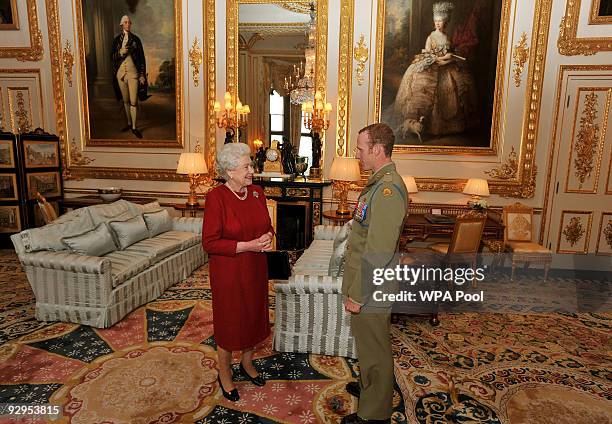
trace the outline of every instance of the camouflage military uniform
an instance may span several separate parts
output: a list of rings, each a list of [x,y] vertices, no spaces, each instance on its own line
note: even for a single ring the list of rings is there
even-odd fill
[[[392,410],[393,386],[393,363],[390,340],[390,305],[374,302],[372,298],[373,292],[382,288],[373,285],[371,281],[362,282],[362,274],[374,268],[383,268],[391,265],[402,229],[403,221],[407,211],[408,195],[404,182],[396,170],[394,162],[383,166],[370,177],[366,186],[361,193],[354,214],[354,221],[348,243],[343,280],[342,293],[353,301],[363,305],[360,313],[351,315],[351,327],[355,340],[360,369],[360,384],[361,392],[357,414],[363,419],[376,420],[390,419]]]

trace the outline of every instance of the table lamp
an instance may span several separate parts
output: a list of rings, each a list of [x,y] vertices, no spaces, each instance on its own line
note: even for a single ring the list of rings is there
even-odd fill
[[[358,160],[351,157],[335,157],[331,166],[330,177],[333,181],[334,188],[337,190],[337,196],[339,200],[339,204],[335,214],[339,215],[349,215],[350,211],[347,206],[347,200],[348,192],[351,182],[359,181],[361,178],[361,174]]]
[[[408,193],[411,194],[416,193],[418,192],[418,188],[414,177],[412,176],[402,176],[402,178],[406,187]],[[410,196],[408,202],[409,204],[410,202]]]
[[[463,193],[467,194],[472,196],[468,204],[478,202],[482,196],[489,196],[490,194],[487,180],[483,179],[469,178],[464,188]]]
[[[189,177],[189,182],[190,190],[189,197],[187,201],[187,206],[193,207],[198,205],[196,190],[198,177],[203,174],[207,174],[208,170],[204,155],[201,153],[181,153],[176,172],[179,174],[187,174]]]

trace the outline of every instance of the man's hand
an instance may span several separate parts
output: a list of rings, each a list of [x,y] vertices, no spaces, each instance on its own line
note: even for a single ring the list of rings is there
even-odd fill
[[[127,48],[123,47],[122,47],[119,52],[121,56],[123,56],[127,55],[128,51]]]
[[[349,298],[347,298],[344,302],[345,311],[347,312],[356,314],[360,313],[361,305],[353,301]]]

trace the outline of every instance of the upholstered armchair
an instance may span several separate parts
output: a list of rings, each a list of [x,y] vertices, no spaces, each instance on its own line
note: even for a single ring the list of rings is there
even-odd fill
[[[486,212],[479,212],[474,210],[470,210],[461,214],[456,217],[451,240],[450,243],[435,243],[427,247],[437,254],[443,256],[444,265],[451,266],[458,263],[470,263],[472,268],[476,268],[477,254],[480,248],[481,240],[486,220]]]
[[[507,251],[511,253],[512,261],[511,280],[513,280],[515,271],[517,265],[523,263],[526,270],[531,263],[543,264],[544,270],[544,279],[546,281],[552,259],[552,252],[540,244],[533,242],[533,208],[517,202],[503,208],[503,221],[505,225],[504,236],[504,241]]]

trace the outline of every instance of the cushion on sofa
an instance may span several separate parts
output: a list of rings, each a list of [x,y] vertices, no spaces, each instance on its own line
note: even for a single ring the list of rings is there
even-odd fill
[[[20,234],[24,247],[25,251],[29,253],[42,250],[57,251],[67,250],[69,248],[60,240],[63,238],[78,235],[93,229],[94,225],[89,213],[83,212],[78,214],[73,214],[67,218],[64,218],[58,222],[54,222],[38,228],[34,228],[22,231]]]
[[[130,252],[139,252],[151,258],[155,262],[159,261],[181,250],[182,248],[182,242],[166,238],[155,237],[142,240],[128,247],[125,251]]]
[[[88,209],[94,224],[97,225],[101,222],[119,221],[123,221],[133,217],[135,214],[131,212],[128,201],[121,199],[109,204],[105,204],[89,206]]]
[[[154,262],[151,257],[141,252],[124,250],[122,251],[114,251],[104,256],[104,258],[108,258],[111,262],[112,288],[116,287],[132,277],[138,274],[146,269]]]
[[[334,251],[339,245],[341,243],[347,239],[350,233],[351,227],[353,221],[352,219],[350,220],[344,224],[334,239],[333,246]]]
[[[110,221],[108,224],[113,232],[119,249],[123,250],[129,246],[141,240],[148,238],[149,233],[144,220],[140,215],[124,221]]]
[[[116,250],[116,246],[114,242],[112,234],[105,223],[100,223],[94,229],[75,236],[61,238],[62,242],[73,252],[83,255],[94,256],[102,256],[108,253]]]
[[[200,244],[202,241],[201,235],[191,232],[180,231],[174,230],[159,234],[154,238],[159,239],[166,239],[175,242],[180,243],[181,249],[186,249],[197,244]]]
[[[344,266],[344,262],[348,243],[348,239],[344,239],[334,250],[330,258],[329,262],[328,275],[335,277],[343,276]]]
[[[144,213],[153,212],[158,211],[164,209],[160,205],[158,201],[154,201],[146,204],[139,204],[131,202],[128,202],[128,207],[130,211],[134,216],[138,215],[142,215]]]
[[[166,209],[156,211],[152,212],[146,212],[142,214],[143,217],[149,232],[149,237],[154,237],[164,232],[172,230],[172,219]]]

